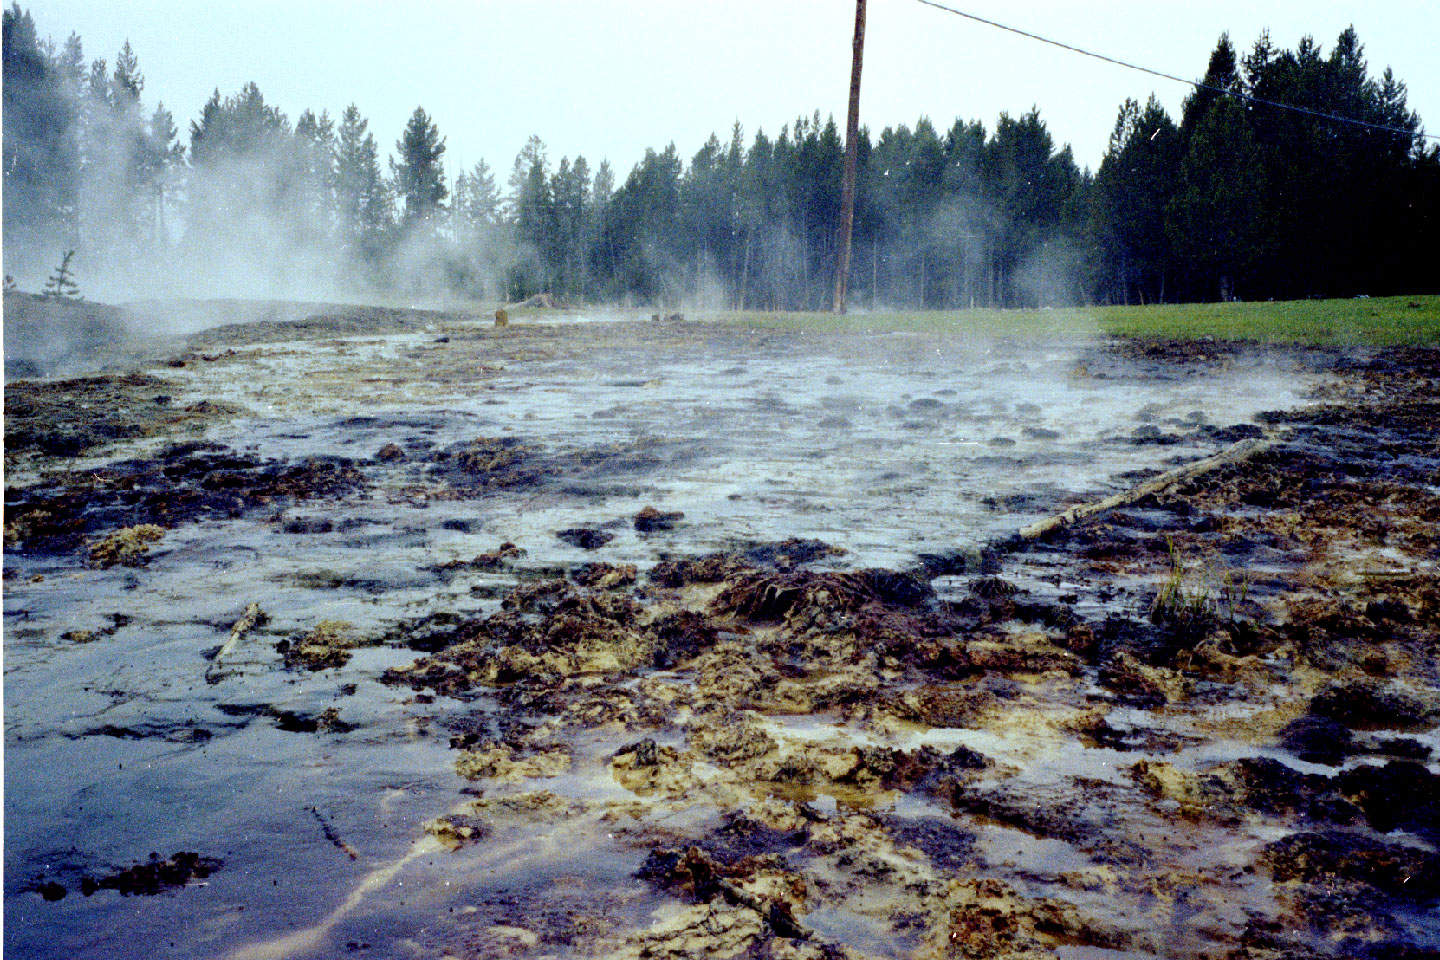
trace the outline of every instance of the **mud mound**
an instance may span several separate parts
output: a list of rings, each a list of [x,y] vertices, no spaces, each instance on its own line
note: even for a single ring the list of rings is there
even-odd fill
[[[170,445],[151,458],[116,462],[91,471],[60,475],[54,482],[6,490],[6,541],[28,550],[63,551],[74,549],[84,537],[109,530],[142,526],[172,527],[205,518],[237,517],[283,503],[341,496],[362,487],[364,481],[352,461],[344,458],[314,457],[298,462],[256,459],[215,443],[192,442]]]
[[[615,592],[592,593],[577,589],[561,579],[519,588],[502,600],[502,611],[492,616],[462,621],[450,630],[427,630],[423,641],[425,646],[438,648],[436,653],[409,666],[385,671],[383,681],[460,696],[477,686],[499,686],[517,683],[554,684],[576,675],[625,673],[654,660],[655,637],[638,626],[639,608],[631,597]]]
[[[1319,884],[1356,883],[1375,887],[1388,893],[1425,901],[1440,898],[1440,856],[1429,851],[1345,832],[1331,830],[1296,834],[1270,844],[1264,850],[1263,857],[1277,881]]]
[[[192,348],[391,334],[419,331],[442,321],[472,319],[469,315],[430,310],[321,303],[304,303],[231,300],[147,304],[136,306],[150,314],[164,315],[180,326],[206,325],[211,328],[189,335],[184,342]]]
[[[51,299],[7,290],[4,297],[5,380],[23,377],[68,376],[117,364],[133,364],[148,343],[140,334],[141,327],[134,315],[120,308],[97,302]]]
[[[934,593],[928,582],[907,574],[881,569],[871,569],[850,573],[819,573],[807,571],[775,574],[754,572],[739,575],[714,601],[713,609],[751,621],[775,621],[855,612],[867,604],[878,603],[890,606],[915,607],[933,599]]]
[[[432,472],[462,495],[479,495],[490,489],[503,489],[532,486],[555,470],[544,462],[539,447],[514,437],[482,437],[440,450],[431,456]]]
[[[5,393],[5,452],[8,463],[24,453],[61,458],[75,457],[114,441],[201,428],[209,422],[234,414],[239,409],[231,405],[202,401],[182,406],[171,400],[180,385],[148,374],[136,373],[117,376],[93,376],[59,381],[7,383]]]

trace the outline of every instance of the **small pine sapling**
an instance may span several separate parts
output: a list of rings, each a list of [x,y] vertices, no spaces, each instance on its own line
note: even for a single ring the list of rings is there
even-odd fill
[[[60,264],[56,270],[47,280],[41,295],[48,299],[73,300],[82,300],[78,285],[74,279],[70,265],[75,253],[74,249],[65,253]]]

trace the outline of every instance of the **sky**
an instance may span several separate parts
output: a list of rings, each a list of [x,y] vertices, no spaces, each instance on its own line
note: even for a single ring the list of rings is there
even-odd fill
[[[546,142],[551,162],[583,153],[593,168],[608,158],[621,181],[647,148],[673,143],[687,161],[714,131],[725,142],[738,119],[748,142],[760,127],[772,137],[800,114],[833,114],[843,129],[848,93],[854,11],[853,0],[449,0],[244,0],[31,0],[39,35],[61,41],[73,31],[80,35],[87,57],[110,60],[128,38],[140,60],[147,108],[163,100],[184,135],[214,89],[229,96],[250,80],[292,119],[307,107],[337,117],[348,103],[356,103],[387,154],[416,106],[423,106],[446,138],[450,174],[484,159],[504,183],[517,152],[532,133]],[[989,130],[1002,110],[1016,115],[1036,106],[1058,144],[1069,143],[1079,164],[1097,168],[1122,100],[1156,95],[1177,120],[1187,87],[1069,53],[906,0],[868,0],[860,121],[873,132],[927,115],[943,131],[958,117],[981,120]],[[1327,52],[1346,25],[1356,26],[1374,77],[1390,66],[1409,89],[1409,103],[1432,133],[1440,133],[1440,0],[1206,0],[945,0],[958,9],[1181,77],[1199,79],[1220,33],[1227,30],[1242,56],[1267,27],[1277,47],[1291,48],[1307,33]]]

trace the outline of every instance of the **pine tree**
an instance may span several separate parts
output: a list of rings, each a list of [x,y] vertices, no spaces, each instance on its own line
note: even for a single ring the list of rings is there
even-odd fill
[[[6,266],[13,271],[43,270],[40,252],[73,232],[75,203],[79,185],[80,165],[77,118],[66,69],[60,58],[52,60],[42,47],[31,15],[14,4],[3,13],[3,81],[0,86],[3,97],[3,223]],[[65,52],[78,51],[78,37],[66,45]]]
[[[1174,194],[1180,163],[1178,129],[1153,94],[1143,110],[1132,98],[1122,106],[1110,143],[1097,175],[1094,208],[1097,219],[1095,240],[1104,246],[1108,262],[1103,268],[1112,283],[1111,300],[1128,303],[1134,294],[1144,303],[1165,298],[1169,263],[1172,256],[1165,226],[1166,206]]]
[[[437,126],[421,107],[417,107],[407,124],[401,138],[396,145],[401,159],[390,162],[397,193],[404,205],[403,217],[406,223],[412,225],[432,220],[440,212],[442,202],[448,195],[440,160],[445,150],[445,141],[439,134]]]
[[[496,226],[501,220],[501,198],[493,172],[485,160],[479,160],[473,167],[470,174],[469,216],[472,223],[485,226]]]
[[[184,166],[185,148],[178,140],[178,132],[171,112],[160,102],[152,115],[146,129],[139,160],[141,169],[140,181],[154,206],[153,237],[157,244],[167,243],[166,210],[169,199],[178,186],[177,182]]]
[[[75,253],[73,249],[64,253],[61,263],[47,280],[41,295],[46,299],[69,300],[77,301],[83,299],[80,294],[78,285],[73,278],[73,274],[70,265]]]
[[[1238,101],[1227,98],[1217,102],[1196,123],[1180,167],[1175,196],[1167,207],[1167,232],[1180,263],[1185,264],[1192,278],[1191,296],[1203,299],[1229,298],[1238,295],[1255,296],[1248,283],[1254,278],[1251,268],[1258,252],[1257,235],[1262,226],[1255,215],[1263,200],[1265,175],[1263,159],[1246,120],[1245,107]]]
[[[222,99],[217,88],[202,109],[201,118],[190,125],[190,158],[195,167],[217,166],[230,159],[236,159],[272,152],[290,135],[289,119],[276,107],[266,103],[257,85],[253,82],[245,84],[238,94]]]
[[[111,82],[111,93],[112,105],[118,110],[123,110],[130,105],[138,103],[144,84],[144,78],[139,69],[138,60],[127,38],[117,57]]]
[[[516,157],[509,180],[510,192],[508,203],[517,241],[522,244],[527,254],[525,261],[516,265],[511,285],[526,293],[548,291],[553,278],[547,251],[554,233],[554,201],[545,144],[538,136],[532,135]]]
[[[295,129],[298,175],[295,191],[306,214],[305,224],[308,240],[329,239],[339,228],[339,203],[337,192],[336,136],[334,123],[327,110],[317,115],[308,109],[297,118]]]
[[[389,225],[391,218],[391,204],[390,195],[379,167],[377,142],[355,104],[351,104],[343,111],[337,134],[336,159],[336,189],[341,233],[347,247],[353,252],[366,251],[370,254],[376,253],[380,236]]]

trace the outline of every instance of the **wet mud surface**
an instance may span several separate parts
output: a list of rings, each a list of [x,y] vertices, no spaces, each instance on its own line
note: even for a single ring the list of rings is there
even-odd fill
[[[1420,957],[1440,951],[1440,565],[1440,352],[1284,352],[1223,344],[971,343],[921,336],[780,334],[698,322],[478,326],[423,314],[404,326],[217,331],[209,359],[122,376],[7,383],[5,609],[6,951],[17,956],[452,957]],[[1025,525],[1257,436],[1262,451],[1032,541],[1015,536]]]

